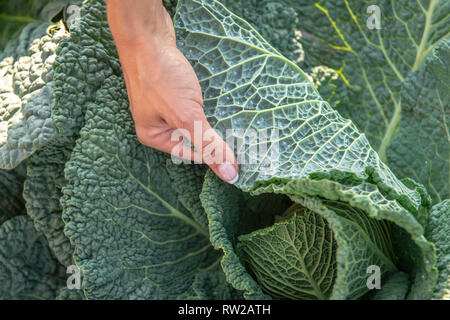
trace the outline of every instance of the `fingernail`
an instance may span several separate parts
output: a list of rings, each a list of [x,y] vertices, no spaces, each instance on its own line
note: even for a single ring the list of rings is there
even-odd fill
[[[224,180],[231,184],[233,184],[238,181],[239,176],[235,168],[232,164],[228,163],[223,163],[219,165],[219,171],[222,176]]]

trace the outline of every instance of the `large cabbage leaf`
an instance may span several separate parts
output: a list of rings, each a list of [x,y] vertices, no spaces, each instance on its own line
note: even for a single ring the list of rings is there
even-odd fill
[[[435,203],[450,197],[448,131],[449,124],[448,111],[449,100],[448,93],[449,74],[447,64],[448,59],[449,15],[450,2],[443,0],[417,1],[387,0],[377,2],[356,0],[324,0],[320,1],[298,0],[282,0],[286,7],[295,9],[298,18],[295,26],[302,34],[300,41],[305,52],[305,63],[301,64],[310,71],[324,66],[335,76],[326,78],[318,88],[332,103],[342,115],[352,119],[358,128],[366,134],[371,144],[378,152],[383,161],[389,161],[390,168],[401,177],[412,177],[428,187]],[[379,18],[380,29],[370,27],[373,18]],[[439,46],[438,51],[433,50]]]
[[[222,0],[223,4],[250,23],[272,46],[309,73],[322,96],[334,106],[343,115],[353,120],[357,127],[367,135],[369,141],[394,172],[401,177],[411,177],[427,186],[435,204],[450,196],[448,134],[449,121],[448,112],[448,91],[449,75],[447,63],[448,49],[448,1],[406,2],[399,0],[377,2],[349,0],[343,1],[262,0],[256,1]],[[376,4],[380,10],[381,29],[369,29],[366,24],[374,12],[367,9]]]
[[[1,0],[0,4],[2,25],[0,31],[4,35],[8,35],[9,42],[3,44],[4,36],[0,41],[0,47],[4,47],[0,56],[0,72],[1,76],[0,89],[0,168],[7,169],[14,168],[38,150],[44,147],[55,137],[57,132],[51,116],[50,110],[54,103],[53,90],[53,65],[56,55],[56,49],[59,42],[68,35],[62,23],[51,26],[50,21],[56,13],[60,13],[67,4],[80,2],[77,0],[27,0],[19,1]]]
[[[36,22],[27,25],[22,31],[18,39],[11,41],[0,56],[0,72],[1,76],[0,89],[0,169],[10,169],[14,168],[40,148],[44,147],[48,142],[56,136],[56,129],[51,118],[50,109],[53,104],[53,65],[57,44],[65,35],[62,29],[52,34],[46,34],[48,24]]]
[[[257,180],[262,181],[275,178],[282,179],[293,179],[307,177],[312,173],[322,172],[333,176],[331,170],[352,173],[355,179],[372,180],[393,196],[397,198],[413,210],[418,210],[421,200],[417,193],[409,189],[399,182],[370,146],[365,136],[358,131],[351,121],[343,118],[325,102],[303,72],[294,64],[282,56],[273,48],[246,22],[235,16],[216,1],[210,3],[179,1],[175,22],[179,47],[191,62],[204,92],[205,114],[216,130],[224,134],[227,129],[277,130],[279,138],[270,142],[266,153],[259,153],[243,155],[248,147],[244,143],[237,156],[250,161],[256,165],[244,165],[238,184],[242,189],[249,189]],[[249,130],[234,130],[233,137],[245,141],[251,139]]]
[[[70,153],[73,146],[73,142],[67,139],[62,139],[58,138],[51,142],[44,148],[36,152],[29,161],[27,167],[27,178],[25,181],[23,194],[26,204],[27,213],[33,220],[36,230],[44,234],[53,252],[60,263],[66,266],[73,265],[72,261],[73,249],[68,238],[63,234],[64,224],[62,218],[62,208],[60,203],[60,199],[62,195],[62,188],[66,183],[64,176],[64,169],[66,161],[70,158]]]
[[[111,70],[102,65],[98,70],[91,67],[95,65],[100,65],[100,61],[85,60],[90,54],[80,55],[80,41],[94,49],[92,37],[96,29],[84,33],[75,25],[70,31],[70,39],[66,39],[69,35],[60,24],[56,29],[60,32],[47,34],[48,23],[30,23],[23,30],[18,40],[11,42],[4,51],[5,77],[2,81],[5,86],[3,120],[5,143],[1,146],[0,153],[5,167],[13,167],[29,156],[28,171],[24,193],[28,215],[32,218],[36,229],[45,235],[53,252],[61,263],[67,266],[72,264],[73,247],[63,232],[62,208],[59,201],[62,194],[62,188],[65,184],[64,171],[65,163],[69,158],[84,117],[85,102],[91,101],[102,82],[98,72],[101,68],[104,74],[112,74]],[[51,113],[51,109],[71,111],[68,119],[76,121],[74,127],[64,126],[58,130],[56,124],[60,124],[61,115],[57,112]],[[53,1],[46,6],[48,10],[57,8],[70,1]],[[77,90],[92,93],[75,97],[75,101],[70,99]],[[92,25],[95,18],[95,10],[88,16],[88,25]],[[74,78],[78,76],[78,81],[67,79],[71,74],[68,70],[75,70]],[[103,54],[101,59],[115,61],[111,55]],[[99,51],[103,48],[100,43],[95,50]],[[16,96],[16,92],[23,93],[24,97]],[[95,4],[103,8],[102,1]],[[115,47],[109,43],[105,40],[109,48]],[[85,73],[79,71],[80,66],[84,69]],[[64,92],[65,98],[59,99]],[[77,118],[77,111],[82,114]],[[79,61],[74,60],[81,56]],[[77,83],[76,87],[70,86]],[[95,81],[89,81],[92,77]],[[70,3],[79,2],[74,0]],[[86,24],[80,26],[85,28]]]
[[[56,48],[59,41],[67,36],[61,24],[50,32],[49,23],[33,22],[25,26],[17,39],[10,41],[3,52],[0,64],[2,71],[2,77],[0,93],[1,132],[0,153],[0,168],[14,168],[19,165],[14,171],[24,170],[20,185],[15,181],[3,180],[9,185],[4,189],[10,191],[17,190],[8,196],[9,202],[21,199],[23,207],[22,191],[26,201],[27,213],[32,217],[38,231],[45,233],[51,248],[60,261],[66,265],[71,264],[71,253],[69,241],[63,234],[63,223],[61,217],[62,210],[59,203],[61,187],[64,183],[63,174],[64,165],[69,156],[71,140],[56,138],[57,130],[52,119],[50,110],[54,103],[53,92],[53,66],[56,56]],[[9,210],[9,214],[17,214],[16,211]],[[26,177],[25,192],[23,183]],[[20,211],[25,214],[25,209]]]
[[[94,0],[86,3],[81,7],[79,22],[70,29],[70,37],[60,43],[57,49],[57,57],[54,64],[54,80],[55,84],[54,93],[55,104],[52,109],[52,117],[61,136],[73,140],[78,134],[84,122],[84,115],[88,104],[94,101],[96,93],[106,78],[114,74],[121,75],[121,69],[115,45],[106,20],[106,11],[104,1]]]

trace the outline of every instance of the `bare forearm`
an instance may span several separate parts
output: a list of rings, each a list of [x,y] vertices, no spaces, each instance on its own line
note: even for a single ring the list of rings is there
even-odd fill
[[[174,42],[175,36],[172,32],[173,28],[168,28],[168,24],[172,24],[170,17],[162,4],[162,0],[106,0],[107,8],[108,22],[114,39],[117,44],[132,45],[132,46],[151,41],[162,42]]]
[[[232,150],[211,127],[207,120],[203,111],[203,99],[200,85],[194,70],[189,62],[176,46],[174,27],[170,16],[163,6],[161,0],[106,0],[109,25],[118,51],[127,89],[130,104],[130,108],[135,124],[136,134],[140,142],[150,147],[169,153],[175,152],[176,157],[180,156],[176,152],[179,141],[173,141],[173,135],[179,128],[189,133],[185,136],[194,137],[194,122],[200,122],[205,130],[213,132],[215,146],[213,150],[223,150],[224,155],[234,154]],[[209,165],[214,172],[226,182],[233,183],[237,181],[239,169],[234,155],[231,162],[219,163],[215,161]],[[202,144],[210,146],[212,141],[198,141],[194,138],[191,142],[197,150],[208,150]],[[188,150],[183,154],[186,159],[191,160],[192,149],[184,147]],[[204,155],[201,151],[197,154],[202,158],[209,159],[211,155]]]

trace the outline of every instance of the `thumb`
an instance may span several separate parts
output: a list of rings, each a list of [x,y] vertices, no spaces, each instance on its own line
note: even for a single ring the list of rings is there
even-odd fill
[[[212,169],[219,178],[228,183],[233,184],[239,179],[239,169],[236,157],[233,151],[230,147],[214,129],[209,124],[204,114],[202,114],[200,119],[193,122],[193,127],[187,128],[190,132],[191,138],[191,142],[195,148],[194,161],[206,164]]]

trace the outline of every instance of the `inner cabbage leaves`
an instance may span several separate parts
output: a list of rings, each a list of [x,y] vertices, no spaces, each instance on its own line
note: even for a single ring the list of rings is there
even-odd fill
[[[240,236],[237,246],[237,250],[243,252],[242,260],[248,264],[249,272],[253,273],[264,291],[270,294],[273,298],[290,299],[329,299],[332,295],[338,270],[337,263],[337,246],[349,246],[352,251],[352,256],[346,257],[355,264],[351,269],[358,268],[357,263],[367,268],[376,265],[382,269],[381,273],[384,277],[387,272],[391,273],[397,270],[393,262],[395,258],[389,223],[369,218],[365,213],[344,203],[335,201],[323,201],[324,207],[333,212],[336,223],[340,223],[343,228],[336,228],[334,234],[326,219],[320,215],[297,204],[290,207],[283,215],[280,221],[270,227],[258,230],[250,234]],[[364,274],[354,271],[354,276],[347,285],[355,289],[349,297],[357,298],[368,291]]]

